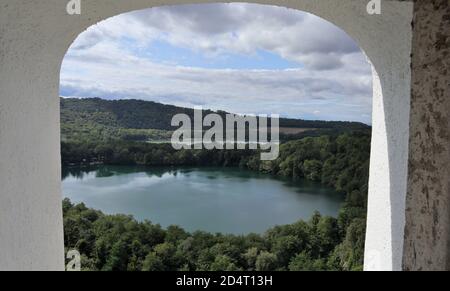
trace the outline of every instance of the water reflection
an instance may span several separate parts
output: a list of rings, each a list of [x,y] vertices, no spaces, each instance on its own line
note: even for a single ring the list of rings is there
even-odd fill
[[[275,225],[292,223],[300,219],[308,219],[316,209],[326,215],[336,215],[344,197],[330,189],[309,181],[293,181],[289,179],[279,179],[266,174],[232,168],[182,168],[123,166],[98,166],[94,167],[63,169],[63,194],[75,202],[84,202],[87,206],[95,208],[111,214],[121,213],[134,215],[139,220],[147,219],[165,226],[177,224],[190,231],[200,230],[240,234],[254,232],[262,232]]]

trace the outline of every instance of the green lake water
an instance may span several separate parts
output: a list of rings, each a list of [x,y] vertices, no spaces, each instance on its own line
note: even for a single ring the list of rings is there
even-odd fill
[[[166,227],[170,225],[178,225],[189,231],[201,230],[206,231],[238,234],[261,233],[276,225],[290,224],[301,219],[309,219],[316,209],[324,215],[336,216],[343,201],[343,195],[337,193],[332,189],[306,180],[294,181],[276,178],[270,175],[234,168],[155,168],[120,166],[101,166],[89,169],[63,169],[63,195],[75,202],[84,202],[86,206],[100,210],[108,214],[123,214],[132,215],[139,220],[148,220]]]

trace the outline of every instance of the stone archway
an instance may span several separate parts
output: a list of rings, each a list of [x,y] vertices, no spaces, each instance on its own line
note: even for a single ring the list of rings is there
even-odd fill
[[[43,0],[31,3],[0,4],[0,64],[0,160],[5,166],[0,167],[0,269],[63,269],[64,249],[62,227],[59,142],[59,76],[61,63],[67,50],[73,41],[84,29],[106,18],[134,10],[172,4],[223,2],[231,1],[197,0],[122,0],[113,2],[106,0],[82,0],[81,15],[67,15],[66,10],[67,1],[53,0]],[[247,2],[282,6],[312,13],[333,23],[353,37],[368,56],[374,68],[373,131],[369,191],[369,203],[365,269],[400,270],[402,266],[404,228],[405,224],[405,201],[407,186],[410,93],[411,83],[411,49],[413,4],[409,2],[383,1],[382,15],[369,15],[366,10],[367,0],[252,0]]]

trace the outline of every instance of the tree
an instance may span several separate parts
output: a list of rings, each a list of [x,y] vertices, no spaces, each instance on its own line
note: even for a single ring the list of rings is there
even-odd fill
[[[362,269],[363,262],[364,256],[365,232],[366,228],[366,223],[365,219],[355,219],[350,225],[347,230],[345,239],[344,239],[343,243],[336,247],[334,254],[330,257],[329,264],[333,266],[337,266],[342,269],[347,271],[354,270],[358,271]]]
[[[319,181],[321,180],[321,176],[322,164],[320,161],[316,160],[305,160],[303,164],[303,171],[306,178],[313,181]]]
[[[235,264],[233,260],[229,257],[225,255],[220,255],[218,256],[217,256],[212,264],[211,263],[210,271],[238,271],[239,269]]]
[[[110,254],[103,269],[103,270],[108,271],[116,271],[125,270],[127,269],[129,253],[128,250],[128,242],[124,240],[118,240],[113,246]]]
[[[155,252],[152,252],[148,254],[143,263],[142,271],[164,271],[166,270],[166,266],[165,266],[163,261],[162,260]]]
[[[165,240],[168,242],[175,244],[179,241],[181,241],[186,239],[190,236],[189,235],[185,230],[178,226],[177,226],[172,225],[168,227],[166,231]]]
[[[246,261],[248,270],[251,271],[255,270],[256,266],[256,262],[259,254],[259,251],[257,247],[251,247],[253,248],[249,248],[246,253],[243,254],[243,257]]]
[[[277,260],[277,256],[274,254],[266,251],[262,251],[257,258],[255,266],[256,266],[256,271],[272,271],[276,269],[278,261]]]
[[[331,217],[321,217],[316,229],[317,232],[318,242],[320,242],[320,254],[323,256],[327,256],[335,247],[335,246],[339,244],[340,240],[339,234],[339,230],[336,219]]]
[[[315,260],[310,257],[307,253],[303,252],[294,257],[290,263],[289,266],[289,270],[292,271],[323,271],[327,270],[327,266],[325,261],[322,259],[317,259]]]
[[[289,236],[282,236],[276,239],[274,246],[272,247],[272,251],[277,257],[277,261],[279,262],[280,266],[287,266],[292,257],[293,257],[300,251],[299,242],[298,238],[292,235],[287,235]]]
[[[179,259],[176,255],[176,249],[173,244],[169,242],[164,242],[166,243],[159,244],[155,246],[154,251],[150,253],[152,255],[149,255],[144,262],[144,267],[150,266],[153,268],[159,268],[159,262],[165,267],[163,269],[167,271],[176,270],[179,265]],[[155,257],[158,258],[156,261]]]

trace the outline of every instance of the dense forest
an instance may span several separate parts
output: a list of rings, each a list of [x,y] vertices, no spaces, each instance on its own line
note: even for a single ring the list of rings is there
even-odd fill
[[[264,234],[254,234],[239,236],[200,232],[188,233],[175,225],[164,229],[148,221],[139,222],[127,215],[106,215],[81,205],[73,205],[66,199],[63,204],[66,248],[80,250],[83,256],[83,268],[89,270],[362,270],[363,256],[370,144],[370,131],[365,130],[349,133],[304,138],[281,144],[279,158],[274,161],[261,161],[258,151],[220,151],[186,150],[176,151],[168,144],[153,144],[121,140],[104,142],[71,141],[62,143],[62,157],[64,165],[89,165],[93,163],[115,164],[181,166],[189,165],[202,166],[237,166],[287,177],[317,181],[333,187],[347,198],[337,218],[314,215],[308,222],[300,221],[291,225],[280,226],[269,230]]]
[[[61,135],[63,141],[84,141],[88,142],[118,140],[138,141],[161,140],[170,140],[171,132],[177,128],[171,127],[171,120],[174,115],[180,113],[188,114],[193,120],[194,110],[192,109],[179,107],[141,100],[106,100],[98,98],[75,99],[71,98],[61,98]],[[280,118],[281,140],[300,138],[307,136],[315,136],[359,130],[365,130],[370,129],[367,125],[355,122],[314,121]],[[218,115],[225,116],[227,112],[217,111]],[[212,110],[204,110],[203,115],[212,113]],[[297,131],[291,129],[298,129]]]
[[[254,234],[243,236],[216,234],[201,232],[188,233],[178,226],[169,226],[166,230],[148,221],[138,222],[130,216],[120,215],[105,215],[98,211],[86,208],[83,204],[73,205],[69,200],[63,200],[66,249],[78,249],[82,254],[82,270],[125,271],[171,271],[175,270],[188,271],[231,271],[246,270],[251,271],[290,270],[294,271],[307,270],[336,270],[347,269],[360,270],[363,241],[357,239],[353,241],[354,237],[361,237],[364,232],[364,219],[355,220],[342,244],[339,221],[334,218],[321,216],[317,213],[307,222],[300,221],[291,225],[279,226],[268,230],[264,235]]]

